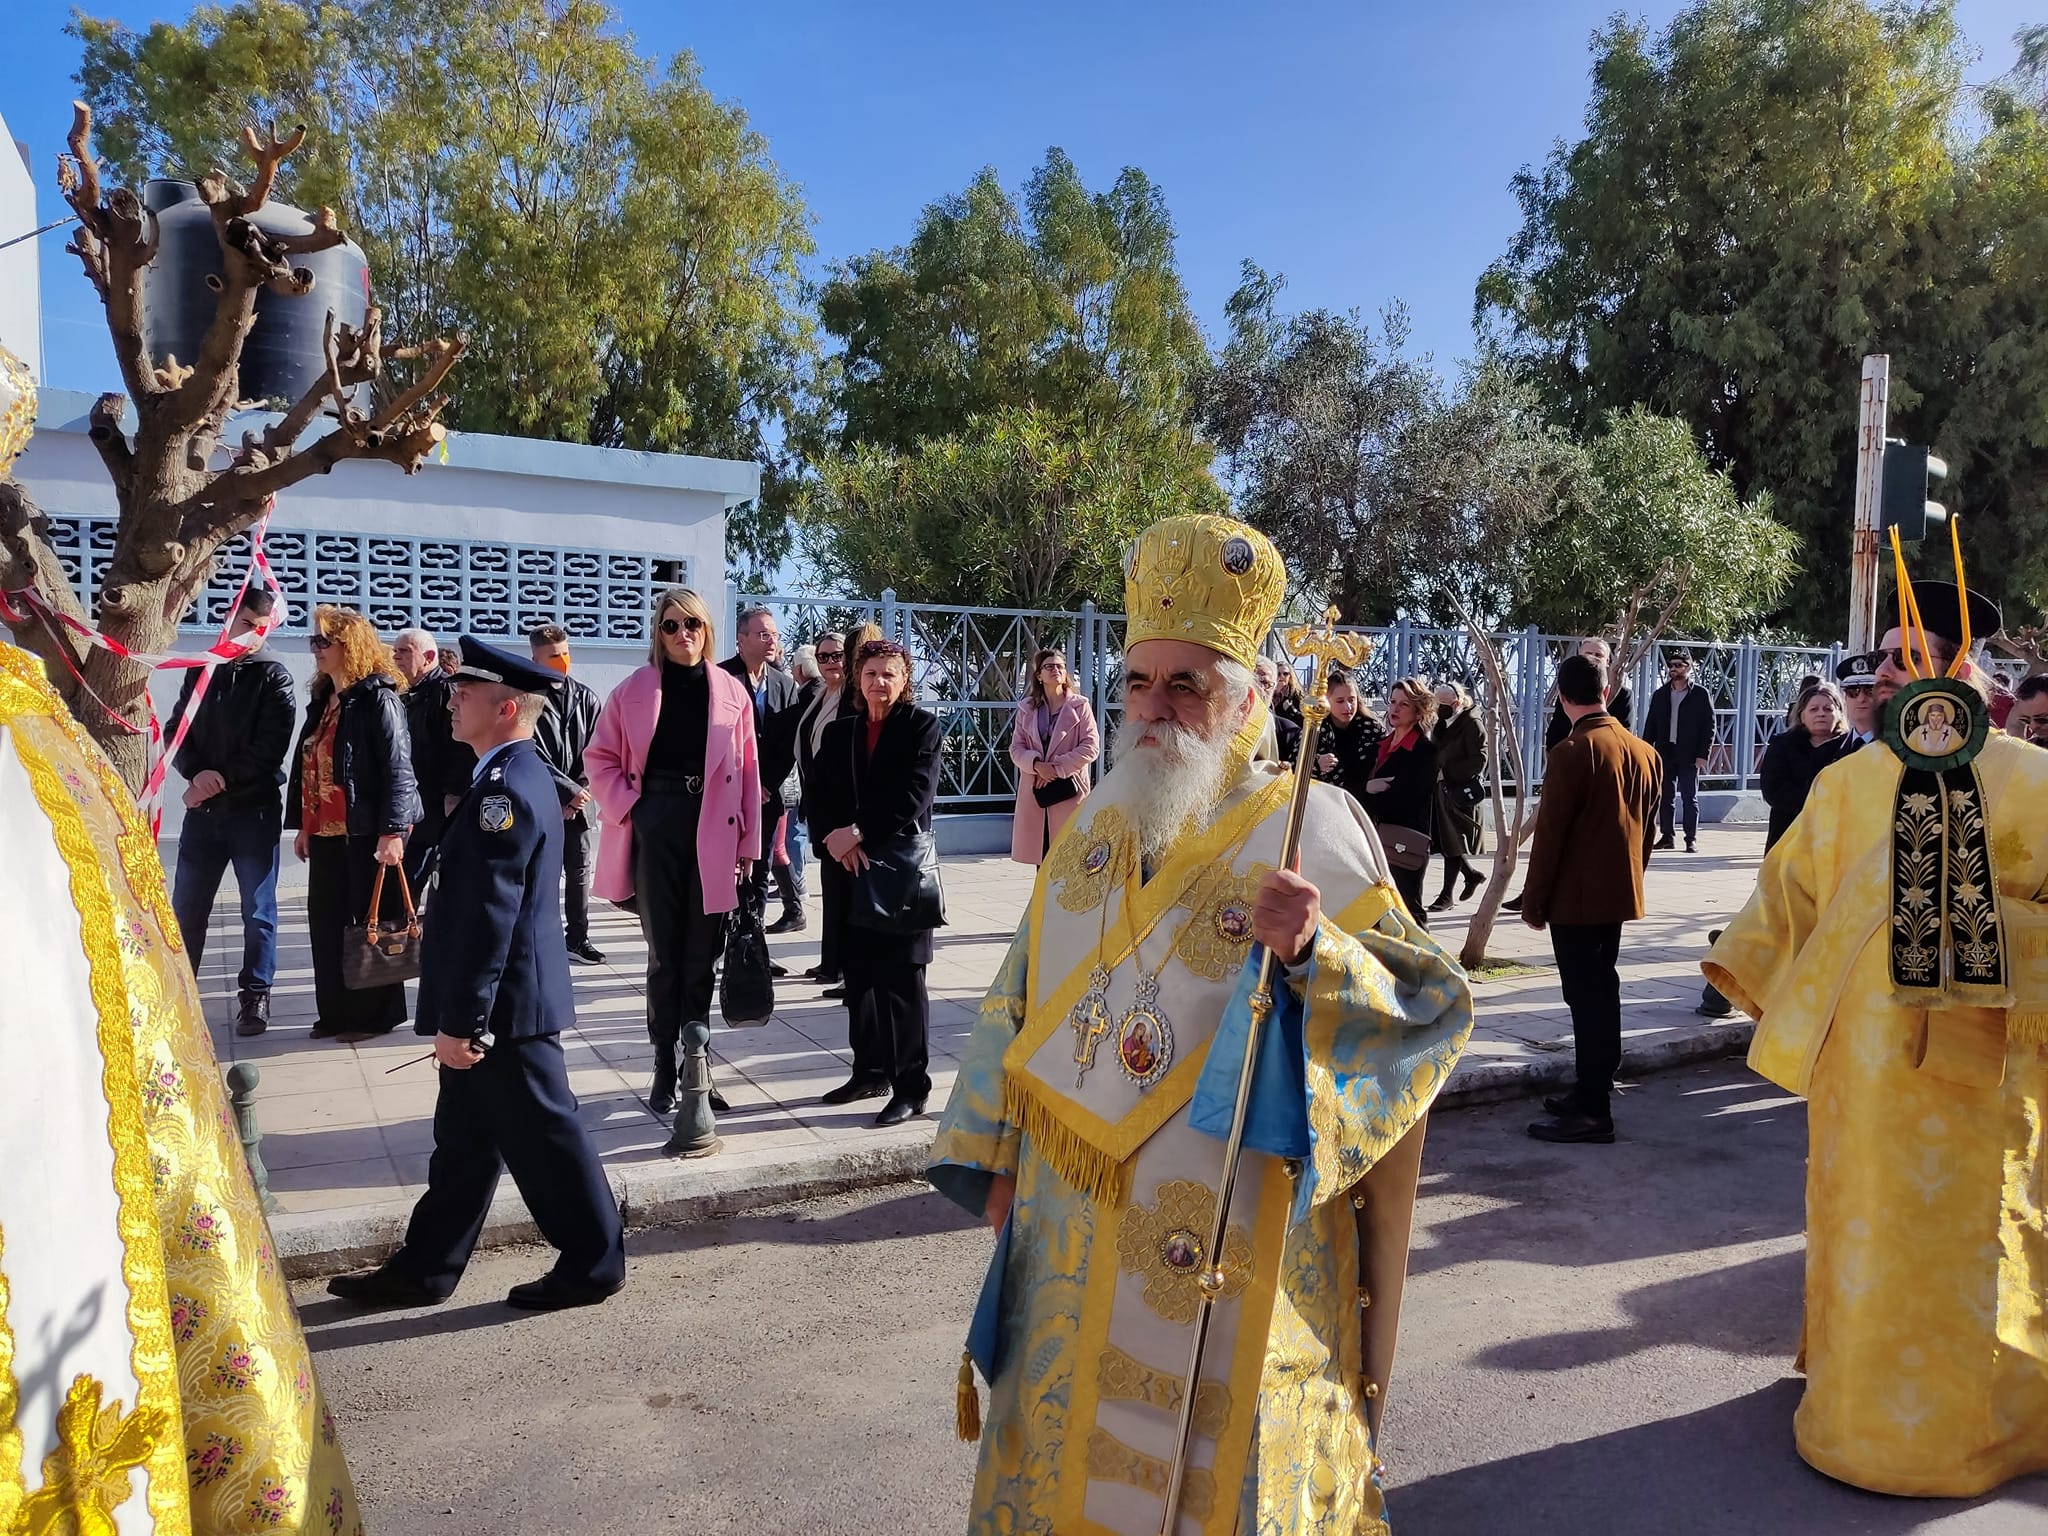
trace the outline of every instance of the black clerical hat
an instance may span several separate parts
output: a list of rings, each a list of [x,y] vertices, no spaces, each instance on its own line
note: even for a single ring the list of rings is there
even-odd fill
[[[1960,645],[1963,638],[1963,605],[1961,590],[1952,583],[1916,580],[1910,585],[1921,619],[1928,634],[1944,639],[1952,645]],[[1997,605],[1973,588],[1967,595],[1972,643],[1983,643],[2001,631],[2002,615]],[[1883,615],[1896,615],[1897,605],[1895,597],[1890,604],[1880,610]]]
[[[471,635],[463,635],[459,642],[461,663],[452,676],[458,681],[466,679],[493,682],[527,693],[545,693],[559,681],[561,674],[491,645]]]

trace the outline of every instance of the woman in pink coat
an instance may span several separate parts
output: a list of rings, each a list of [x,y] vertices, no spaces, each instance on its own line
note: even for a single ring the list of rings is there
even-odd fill
[[[584,761],[604,824],[593,884],[596,895],[636,910],[648,945],[647,1026],[657,1056],[649,1107],[661,1114],[675,1108],[679,1040],[692,1059],[708,1044],[714,965],[724,944],[725,916],[738,905],[738,880],[761,851],[762,794],[751,696],[740,680],[708,662],[716,638],[711,614],[695,592],[677,587],[656,598],[649,662],[615,688],[600,712]],[[708,1087],[708,1056],[703,1077],[692,1086]],[[714,1091],[712,1108],[725,1107]]]
[[[1018,709],[1009,752],[1017,767],[1019,784],[1013,820],[1013,860],[1037,866],[1089,790],[1089,768],[1101,751],[1098,730],[1088,702],[1075,688],[1064,654],[1056,648],[1037,651],[1030,690]]]

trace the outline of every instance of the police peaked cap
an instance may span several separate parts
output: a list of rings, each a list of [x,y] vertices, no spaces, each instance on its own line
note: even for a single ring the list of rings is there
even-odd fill
[[[460,664],[452,676],[457,680],[470,680],[497,683],[521,692],[546,693],[559,682],[561,674],[491,645],[472,635],[463,635],[459,642]]]

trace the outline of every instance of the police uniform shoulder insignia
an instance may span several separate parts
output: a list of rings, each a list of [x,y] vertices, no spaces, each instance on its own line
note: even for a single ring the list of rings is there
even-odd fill
[[[479,819],[482,829],[489,832],[500,833],[511,829],[514,823],[513,805],[510,797],[503,795],[489,795],[482,798],[480,804]]]

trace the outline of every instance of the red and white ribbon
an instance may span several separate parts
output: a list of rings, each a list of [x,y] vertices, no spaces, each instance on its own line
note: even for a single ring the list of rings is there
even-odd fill
[[[272,499],[251,529],[250,562],[214,644],[196,655],[138,653],[82,622],[58,610],[32,586],[0,593],[0,619],[18,630],[34,620],[55,636],[61,630],[93,647],[106,650],[150,671],[201,669],[171,742],[166,747],[153,699],[145,688],[148,719],[146,727],[134,725],[105,703],[87,684],[67,645],[57,649],[77,684],[117,728],[131,735],[149,735],[151,767],[138,803],[150,818],[153,834],[160,829],[162,792],[168,769],[195,719],[216,665],[245,655],[289,617],[285,594],[264,552],[263,539],[275,503]],[[252,580],[259,574],[276,599],[274,610],[247,636],[230,636],[229,629]]]

